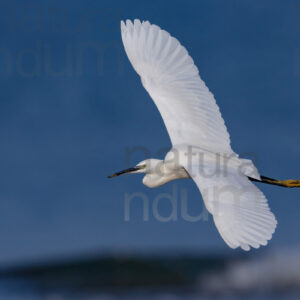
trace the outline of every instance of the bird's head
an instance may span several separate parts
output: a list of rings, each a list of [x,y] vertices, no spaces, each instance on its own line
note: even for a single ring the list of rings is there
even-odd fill
[[[135,166],[115,173],[107,177],[110,178],[117,177],[117,176],[125,174],[140,173],[147,173],[147,174],[155,171],[157,172],[160,167],[160,163],[163,161],[156,159],[148,159],[142,161]]]

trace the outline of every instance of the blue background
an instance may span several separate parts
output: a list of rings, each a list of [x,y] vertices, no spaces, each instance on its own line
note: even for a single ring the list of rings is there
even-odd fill
[[[277,178],[299,178],[300,42],[300,6],[298,1],[243,1],[239,0],[209,1],[103,1],[0,1],[0,246],[0,265],[98,253],[135,252],[133,253],[231,251],[220,237],[210,216],[207,221],[189,222],[182,220],[179,200],[177,221],[161,222],[153,215],[151,207],[155,198],[163,193],[172,194],[175,184],[178,191],[188,190],[188,207],[190,215],[199,215],[203,208],[200,194],[192,181],[184,180],[151,190],[141,184],[141,175],[119,177],[113,180],[105,177],[111,173],[137,163],[145,158],[141,151],[135,151],[128,160],[128,152],[141,146],[154,157],[163,158],[162,150],[171,147],[162,119],[126,57],[120,37],[120,19],[139,18],[158,25],[180,40],[189,51],[199,69],[202,78],[215,96],[231,136],[233,149],[242,156],[253,158],[262,175]],[[270,205],[278,220],[278,228],[267,248],[292,247],[300,244],[300,190],[259,185],[269,200]],[[141,192],[147,197],[150,210],[150,221],[143,221],[141,200],[132,200],[130,221],[124,221],[125,193],[131,193]],[[172,208],[167,199],[161,199],[158,212],[163,216],[169,216]]]

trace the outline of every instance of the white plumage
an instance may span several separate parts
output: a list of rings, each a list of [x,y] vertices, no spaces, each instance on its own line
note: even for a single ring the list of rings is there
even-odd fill
[[[128,19],[126,25],[121,22],[122,38],[127,55],[135,70],[141,77],[143,85],[153,99],[161,114],[171,139],[173,145],[184,144],[196,145],[208,150],[225,153],[233,153],[230,144],[230,139],[217,105],[213,96],[204,83],[200,78],[198,70],[185,48],[173,37],[168,33],[157,26],[146,22],[141,23],[139,20],[135,20],[133,25]]]
[[[168,181],[189,176],[193,179],[199,188],[208,211],[212,214],[216,226],[225,242],[232,248],[240,247],[246,251],[252,247],[257,248],[261,245],[266,245],[275,230],[277,222],[273,214],[270,210],[266,199],[262,193],[247,177],[260,179],[260,176],[251,161],[242,159],[231,149],[229,135],[213,95],[200,78],[198,70],[188,52],[178,41],[167,32],[155,25],[151,25],[148,21],[141,23],[138,19],[133,22],[127,20],[125,24],[122,20],[121,24],[122,40],[128,57],[132,65],[141,78],[143,85],[154,101],[163,119],[173,145],[173,152],[176,151],[180,154],[175,165],[168,160],[169,152],[163,164],[163,173],[158,175],[154,168],[149,166],[149,161],[138,164],[139,169],[145,165],[147,175],[144,180],[148,186],[158,186]],[[197,160],[189,161],[186,154],[191,146],[194,153],[205,156],[201,163]],[[176,170],[180,170],[180,175],[173,177]],[[218,172],[213,170],[219,164]],[[212,175],[207,176],[207,172]]]

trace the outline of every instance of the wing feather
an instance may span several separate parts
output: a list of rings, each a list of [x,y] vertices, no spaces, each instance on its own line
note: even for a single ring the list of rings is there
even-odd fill
[[[240,247],[244,250],[250,250],[250,247],[258,248],[262,245],[266,245],[271,238],[277,225],[277,222],[274,215],[270,210],[267,200],[263,194],[245,175],[240,173],[237,169],[231,167],[224,172],[221,171],[213,176],[205,176],[199,172],[199,166],[195,165],[190,166],[185,162],[185,167],[199,188],[208,211],[212,214],[216,226],[221,236],[228,245],[232,248]],[[206,168],[210,168],[207,164]]]
[[[228,153],[232,154],[229,135],[226,128],[218,107],[212,94],[201,79],[198,70],[188,52],[179,42],[176,38],[172,37],[169,33],[155,25],[151,25],[148,21],[142,23],[138,20],[131,21],[127,19],[126,23],[121,22],[121,30],[124,47],[130,61],[137,73],[140,75],[143,85],[153,99],[161,114],[173,145],[185,144],[198,146],[204,149],[216,152]]]

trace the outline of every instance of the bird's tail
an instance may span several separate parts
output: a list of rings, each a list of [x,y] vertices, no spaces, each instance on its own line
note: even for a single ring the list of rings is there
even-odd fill
[[[269,178],[270,177],[261,176],[261,180],[254,179],[252,178],[248,178],[252,181],[255,181],[264,183],[274,185],[285,187],[289,188],[300,187],[300,180],[288,179],[290,180],[280,180]]]

